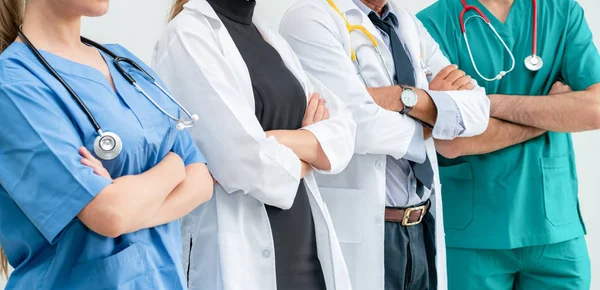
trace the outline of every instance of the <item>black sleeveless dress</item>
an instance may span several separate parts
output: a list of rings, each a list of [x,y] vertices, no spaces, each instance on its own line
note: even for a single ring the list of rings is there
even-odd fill
[[[266,42],[252,22],[253,13],[256,2],[252,0],[208,0],[226,27],[248,67],[254,92],[256,116],[265,131],[274,130],[295,130],[301,127],[307,104],[306,95],[300,83],[285,65],[281,57],[273,47]],[[307,190],[301,181],[291,210],[284,210],[266,205],[273,235],[275,251],[277,286],[278,290],[326,290],[321,266],[318,258],[314,225]]]

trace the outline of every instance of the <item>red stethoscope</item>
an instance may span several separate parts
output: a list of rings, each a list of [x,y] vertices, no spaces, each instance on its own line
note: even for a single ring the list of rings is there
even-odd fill
[[[462,4],[464,7],[460,15],[460,19],[461,29],[467,48],[470,57],[474,68],[481,78],[489,82],[500,80],[506,75],[514,70],[515,66],[515,58],[512,52],[505,42],[493,26],[488,18],[482,12],[478,7],[467,5],[466,0],[461,0]],[[484,77],[480,72],[475,62],[466,32],[466,23],[473,18],[480,18],[485,22],[494,33],[510,55],[512,62],[511,68],[508,70],[502,70],[493,78]],[[537,0],[532,0],[533,8],[533,28],[532,51],[532,55],[528,56],[524,61],[526,68],[531,71],[539,71],[543,66],[543,61],[541,57],[537,55]],[[478,15],[473,15],[464,20],[465,14],[471,10],[475,11]]]

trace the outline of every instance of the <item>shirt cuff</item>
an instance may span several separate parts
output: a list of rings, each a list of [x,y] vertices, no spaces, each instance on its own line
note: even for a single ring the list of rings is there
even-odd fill
[[[462,116],[457,104],[448,93],[433,91],[427,91],[437,108],[437,119],[433,129],[432,136],[437,139],[444,140],[451,140],[461,135],[466,130]]]
[[[424,138],[423,125],[417,122],[415,125],[415,132],[409,145],[407,152],[403,158],[416,163],[423,164],[425,161],[427,156],[426,154],[426,150]]]

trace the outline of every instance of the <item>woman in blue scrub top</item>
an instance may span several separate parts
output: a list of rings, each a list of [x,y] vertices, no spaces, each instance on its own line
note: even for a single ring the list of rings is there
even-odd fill
[[[188,133],[175,129],[175,123],[145,98],[117,71],[112,58],[96,49],[82,44],[80,40],[81,16],[101,16],[107,11],[109,0],[26,0],[8,0],[0,4],[0,105],[0,241],[10,264],[14,269],[6,289],[187,289],[183,273],[180,228],[177,220],[211,197],[213,183],[202,156]],[[41,51],[43,56],[79,96],[104,129],[122,136],[123,150],[116,159],[101,162],[90,152],[97,134],[86,115],[64,88],[34,56],[32,52],[17,36],[18,26],[21,22],[24,35]],[[144,90],[165,110],[176,116],[180,108],[138,71],[126,64],[122,64]],[[141,61],[119,45],[111,45],[107,47],[117,55],[132,59],[141,65]]]

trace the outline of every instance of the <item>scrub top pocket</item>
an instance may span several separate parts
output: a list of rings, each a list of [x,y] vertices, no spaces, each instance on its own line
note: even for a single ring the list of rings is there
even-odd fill
[[[565,225],[574,222],[579,222],[580,218],[578,212],[578,199],[577,195],[578,189],[578,182],[573,170],[571,170],[571,162],[567,155],[562,157],[542,158],[541,163],[543,178],[544,204],[547,219],[555,226]],[[569,182],[565,182],[566,177],[570,177]]]
[[[474,214],[474,180],[472,167],[470,163],[463,163],[452,166],[439,167],[441,184],[444,188],[442,195],[444,207],[444,225],[446,229],[465,229],[470,225],[473,220]]]
[[[114,289],[154,289],[148,272],[148,267],[144,257],[143,249],[136,242],[118,253],[100,260],[85,261],[77,264],[73,268],[70,276],[72,280],[71,285],[87,285],[85,290]]]

